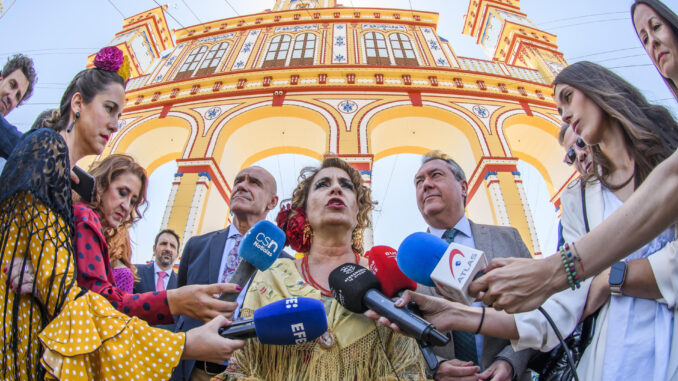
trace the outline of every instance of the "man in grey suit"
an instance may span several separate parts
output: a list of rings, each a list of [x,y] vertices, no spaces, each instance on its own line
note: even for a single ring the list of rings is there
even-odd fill
[[[237,174],[233,185],[230,206],[233,217],[232,224],[225,229],[190,238],[185,245],[178,272],[178,287],[193,284],[208,284],[228,281],[240,262],[237,251],[242,236],[256,223],[266,218],[269,211],[276,207],[278,200],[276,182],[272,175],[262,167],[253,166],[244,169]],[[207,380],[226,369],[224,365],[200,361],[184,360],[175,369],[171,380],[189,380],[196,381]],[[204,323],[201,321],[183,316],[177,322],[177,331],[187,331]],[[240,294],[239,303],[244,293]],[[281,257],[290,255],[283,253]]]
[[[468,188],[464,172],[458,164],[448,156],[438,151],[433,151],[423,156],[422,165],[414,177],[418,209],[429,227],[429,232],[446,240],[484,251],[489,260],[496,257],[531,257],[516,228],[475,224],[465,217],[465,207]],[[478,375],[481,379],[504,380],[531,380],[530,373],[526,370],[527,362],[534,351],[529,350],[517,352],[513,351],[509,341],[460,331],[451,331],[452,339],[447,346],[434,348],[436,355],[444,360],[440,365],[435,375],[436,380],[450,380],[475,379]],[[416,291],[424,294],[438,296],[434,289],[420,284]]]
[[[161,231],[156,235],[153,248],[153,253],[154,262],[149,264],[142,264],[136,265],[139,281],[134,283],[134,293],[138,294],[148,292],[168,290],[177,288],[177,275],[173,270],[173,266],[178,257],[179,237],[172,229],[166,229]],[[176,324],[168,324],[166,325],[157,325],[153,327],[174,330]]]

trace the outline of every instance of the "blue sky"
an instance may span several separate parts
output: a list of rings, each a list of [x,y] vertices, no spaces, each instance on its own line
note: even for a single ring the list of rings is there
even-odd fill
[[[5,38],[0,54],[0,63],[12,54],[21,52],[34,58],[39,80],[32,98],[9,115],[8,120],[24,131],[28,129],[37,115],[44,109],[57,106],[63,91],[73,75],[84,67],[87,56],[107,44],[122,27],[122,19],[161,4],[168,4],[168,21],[170,28],[178,28],[212,20],[259,12],[273,6],[274,0],[227,1],[223,0],[183,0],[166,2],[153,0],[39,1],[2,2],[6,11],[0,19],[0,32]],[[582,60],[591,60],[612,69],[635,85],[651,100],[669,107],[674,115],[678,115],[678,107],[642,48],[633,30],[629,12],[632,0],[571,0],[565,1],[543,0],[523,0],[520,7],[537,26],[558,36],[559,49],[570,63]],[[375,244],[386,244],[396,247],[407,234],[426,228],[416,208],[412,178],[418,167],[419,158],[413,155],[395,155],[374,163],[373,180],[373,198],[380,203],[374,214]],[[457,55],[487,59],[472,37],[461,35],[461,27],[468,0],[401,0],[379,1],[348,0],[341,2],[345,7],[378,7],[408,9],[435,11],[440,13],[439,35],[449,40]],[[150,206],[144,221],[139,223],[133,234],[135,263],[150,259],[153,238],[158,229],[167,197],[172,174],[176,171],[176,164],[168,163],[153,173],[149,190]],[[530,165],[523,164],[519,166],[534,216],[542,249],[546,254],[555,251],[555,214],[544,185]],[[289,197],[301,167],[315,162],[307,158],[293,155],[280,155],[260,162],[278,179],[281,198]],[[678,0],[666,0],[666,4],[672,9],[678,9]]]

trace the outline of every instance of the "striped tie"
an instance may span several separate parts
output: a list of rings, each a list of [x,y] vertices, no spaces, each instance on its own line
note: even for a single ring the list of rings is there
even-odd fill
[[[452,331],[455,355],[456,358],[463,361],[471,361],[475,364],[479,364],[478,359],[475,337],[475,335],[469,332],[459,331]],[[444,239],[449,243],[453,243],[456,236],[459,231],[454,228],[446,230],[442,237]]]

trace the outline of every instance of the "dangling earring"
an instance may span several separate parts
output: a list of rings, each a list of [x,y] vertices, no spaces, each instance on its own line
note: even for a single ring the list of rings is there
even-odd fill
[[[302,243],[304,247],[310,248],[311,242],[312,244],[313,233],[311,225],[306,220],[305,222],[305,226],[303,232],[303,239]]]
[[[66,130],[67,133],[69,133],[73,130],[75,121],[80,117],[80,113],[78,112],[76,112],[75,115],[75,120],[72,121],[68,126]]]
[[[362,254],[363,250],[363,233],[362,229],[360,229],[356,228],[353,232],[352,237],[352,246],[354,250],[360,254]]]

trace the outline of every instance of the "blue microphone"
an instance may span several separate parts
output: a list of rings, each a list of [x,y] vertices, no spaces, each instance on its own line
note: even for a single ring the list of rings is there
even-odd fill
[[[286,237],[284,232],[274,224],[267,220],[261,220],[254,225],[244,236],[241,241],[238,250],[238,255],[243,259],[229,281],[244,288],[248,281],[257,270],[263,271],[269,268],[279,256],[283,249]],[[239,293],[223,293],[220,298],[221,300],[233,302],[237,299]]]
[[[262,344],[281,345],[295,345],[307,343],[321,336],[329,328],[323,303],[315,299],[304,297],[294,297],[273,302],[254,311],[253,319],[234,322],[231,326],[220,328],[219,333],[222,337],[241,340],[249,338],[257,337]]]
[[[487,259],[485,253],[476,249],[456,243],[449,243],[431,234],[419,232],[411,234],[401,244],[397,254],[397,260],[398,266],[405,275],[418,283],[437,288],[440,295],[450,300],[459,302],[469,305],[475,300],[468,293],[468,287],[472,281],[483,275],[483,270],[487,265]]]
[[[405,238],[399,247],[396,258],[398,266],[405,275],[416,282],[427,286],[434,287],[436,286],[431,278],[431,274],[447,250],[449,245],[443,240],[431,234],[422,232],[416,232]]]

